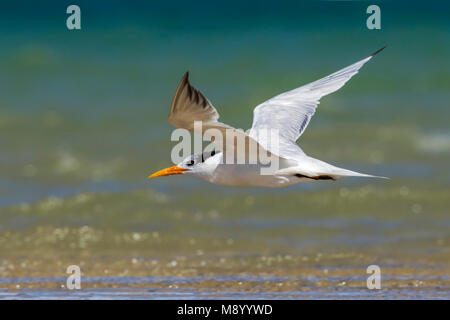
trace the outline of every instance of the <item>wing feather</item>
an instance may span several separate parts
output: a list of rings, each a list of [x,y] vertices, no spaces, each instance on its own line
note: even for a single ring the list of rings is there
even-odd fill
[[[189,74],[187,71],[179,83],[172,101],[168,122],[179,128],[184,128],[188,130],[193,130],[194,121],[200,121],[210,123],[218,122],[219,116],[218,112],[206,97],[198,90],[193,87],[189,82]]]

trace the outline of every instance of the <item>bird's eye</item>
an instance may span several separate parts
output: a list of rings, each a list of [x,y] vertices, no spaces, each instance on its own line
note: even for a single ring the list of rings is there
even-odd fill
[[[187,164],[187,166],[191,166],[194,165],[194,160],[190,160]]]

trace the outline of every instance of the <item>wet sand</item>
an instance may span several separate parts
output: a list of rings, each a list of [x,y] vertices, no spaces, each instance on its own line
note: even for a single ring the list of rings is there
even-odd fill
[[[374,257],[360,254],[343,252],[338,254],[321,254],[298,256],[283,255],[254,257],[235,257],[221,258],[180,256],[173,259],[162,260],[139,257],[118,259],[108,256],[99,259],[91,257],[72,257],[55,261],[54,256],[47,259],[11,259],[3,260],[0,267],[0,299],[45,299],[49,298],[66,299],[204,299],[224,298],[245,299],[329,299],[450,299],[450,285],[449,268],[439,268],[433,260],[418,261],[411,257],[411,267],[402,267],[388,261],[381,263],[381,290],[369,290],[366,285],[367,274],[366,268]],[[65,266],[78,262],[82,271],[81,290],[70,290],[66,288],[66,279]]]

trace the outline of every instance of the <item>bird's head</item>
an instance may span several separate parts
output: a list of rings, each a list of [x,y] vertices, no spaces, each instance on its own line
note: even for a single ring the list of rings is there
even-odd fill
[[[189,156],[182,161],[178,164],[158,171],[150,175],[148,178],[154,178],[164,176],[183,174],[190,174],[199,176],[208,175],[212,173],[219,163],[221,158],[219,153],[215,151],[206,152],[194,154]]]

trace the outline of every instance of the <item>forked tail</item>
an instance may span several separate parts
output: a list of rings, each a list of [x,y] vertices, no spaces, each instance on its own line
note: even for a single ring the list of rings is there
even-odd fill
[[[349,176],[356,177],[364,177],[373,178],[390,179],[390,178],[382,176],[378,176],[367,174],[357,172],[341,168],[340,168],[334,167],[336,168],[333,168],[332,172],[328,173],[330,175],[337,178],[344,177],[351,177]]]

